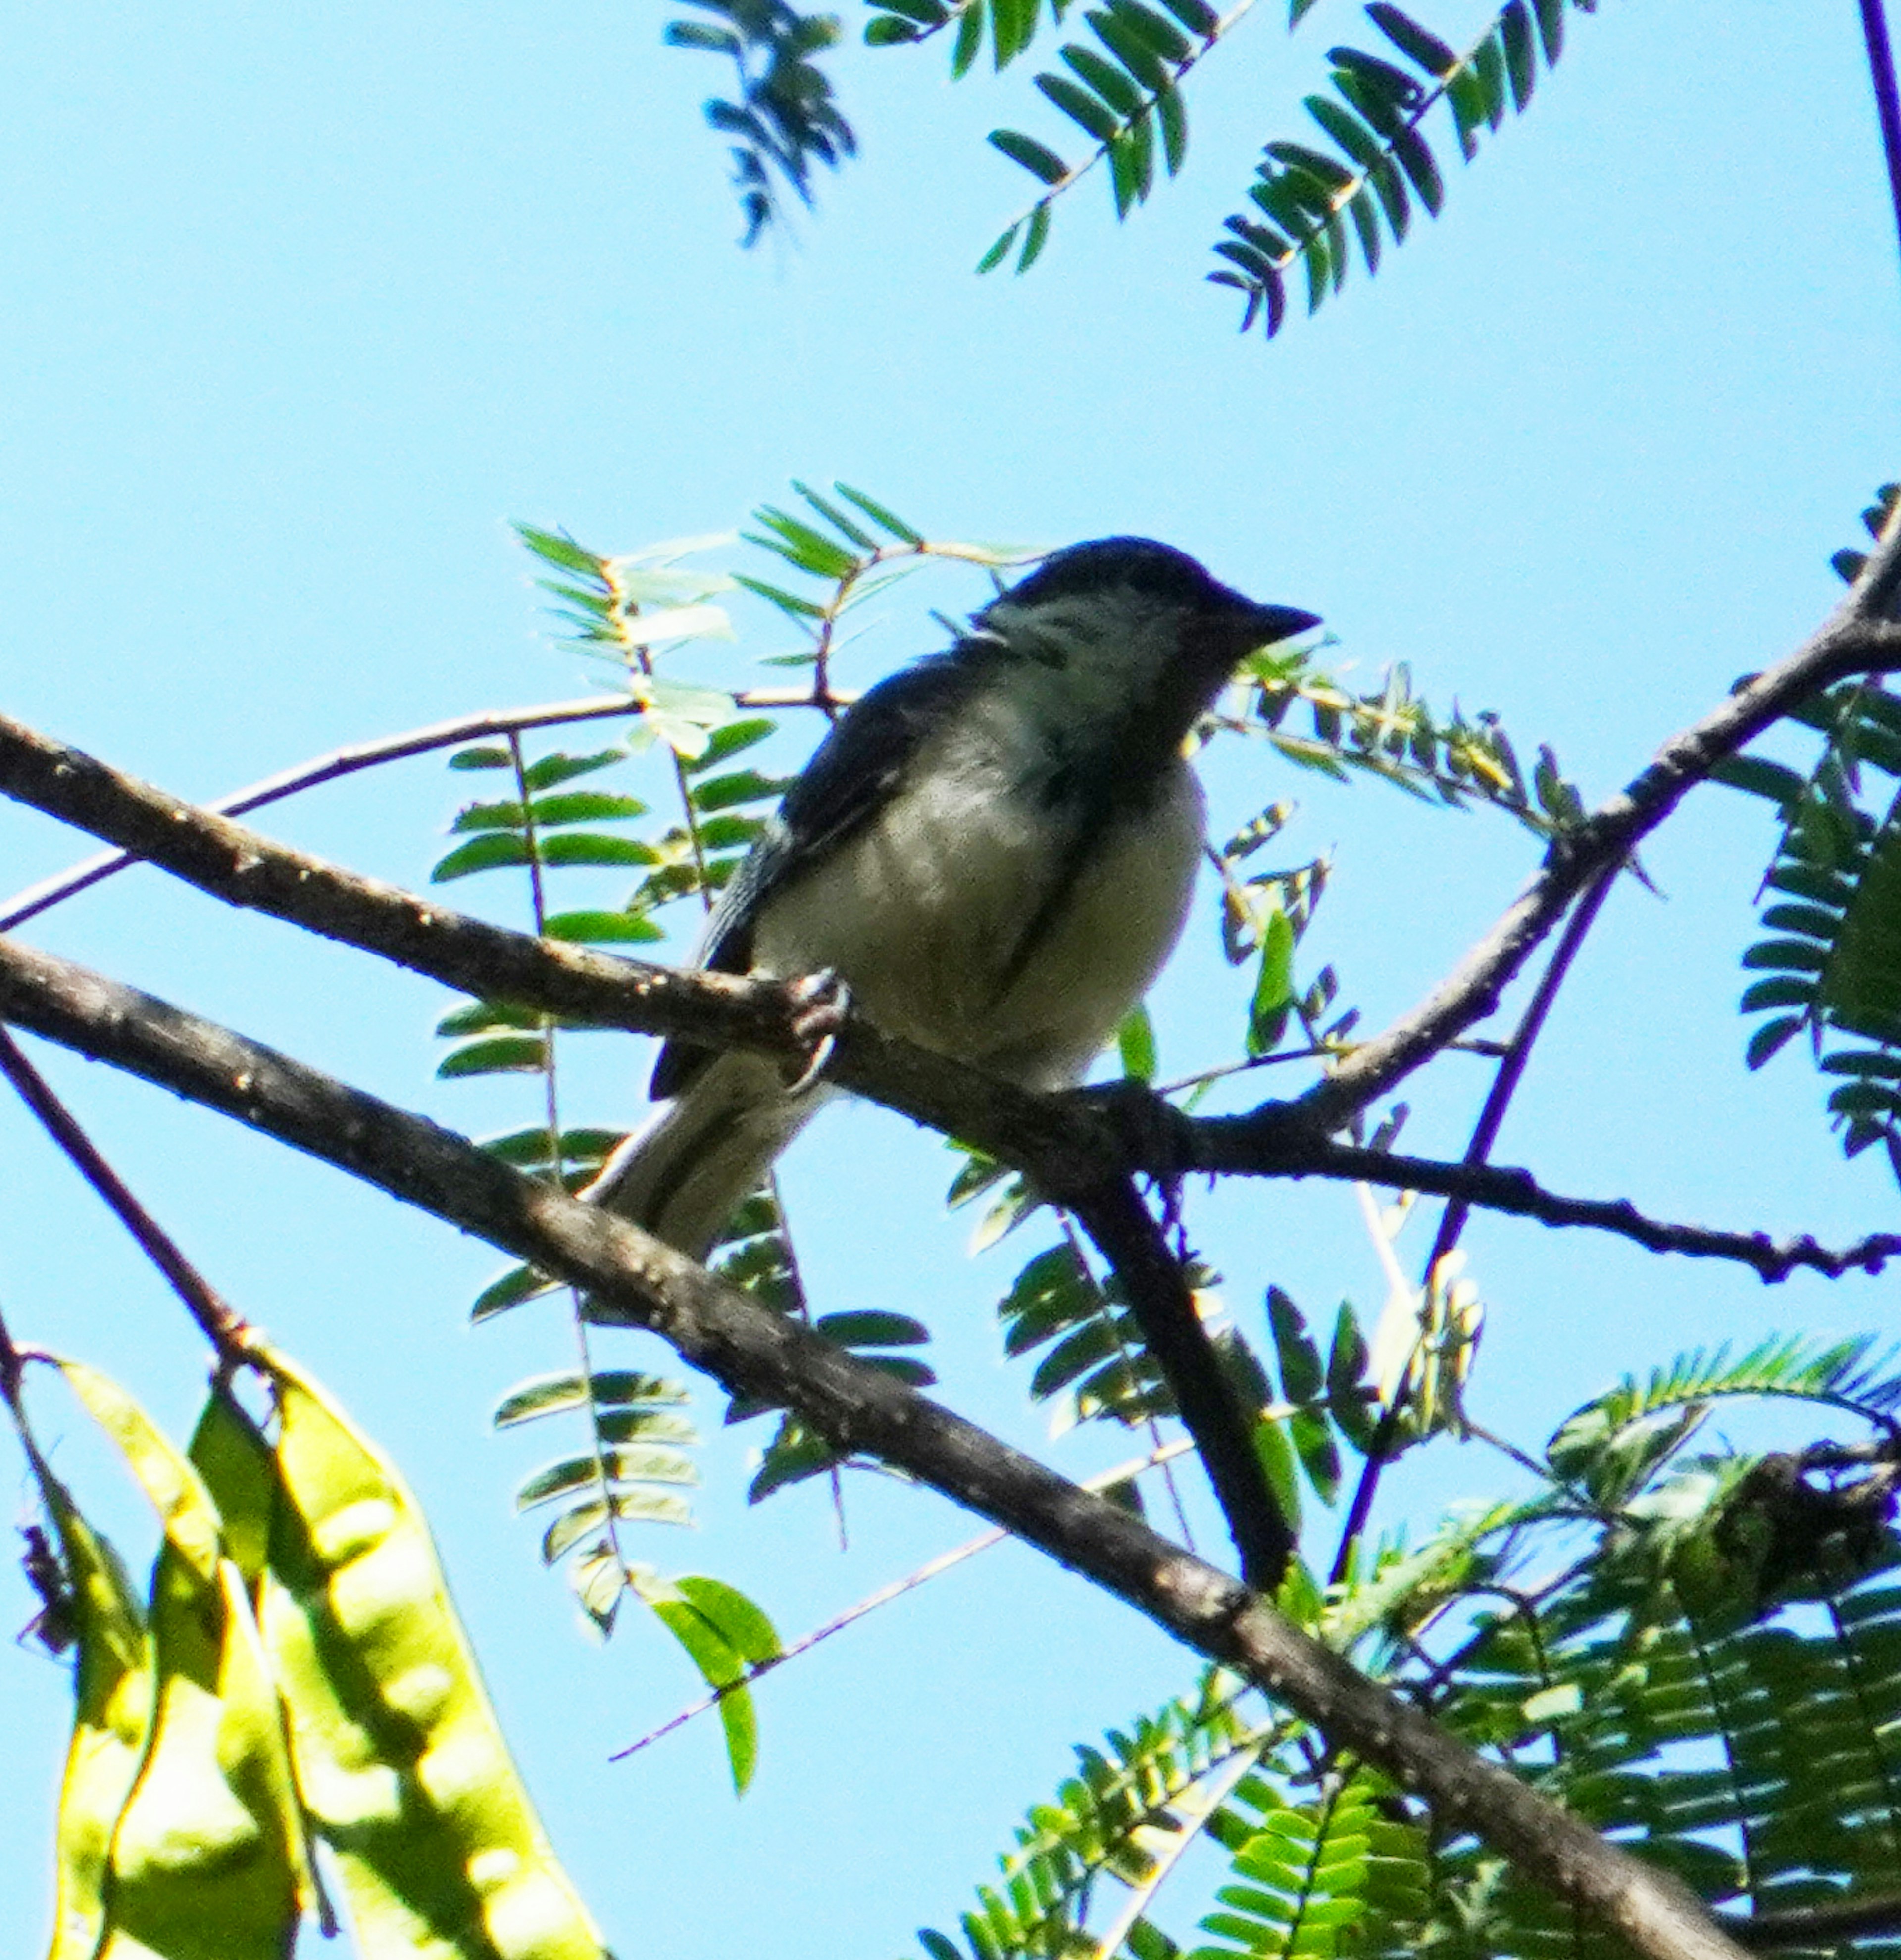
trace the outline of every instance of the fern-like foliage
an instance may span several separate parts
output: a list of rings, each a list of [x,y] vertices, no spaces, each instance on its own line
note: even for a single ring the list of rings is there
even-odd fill
[[[1455,1514],[1416,1553],[1396,1544],[1359,1561],[1322,1605],[1297,1577],[1282,1605],[1471,1742],[1595,1826],[1678,1874],[1710,1903],[1758,1914],[1893,1891],[1901,1877],[1901,1554],[1889,1518],[1901,1468],[1901,1375],[1868,1343],[1773,1339],[1737,1357],[1698,1352],[1616,1386],[1574,1414],[1550,1441],[1543,1478],[1527,1496]],[[1222,1706],[1234,1728],[1193,1780],[1133,1776],[1136,1752],[1111,1752],[1095,1765],[1102,1788],[1145,1787],[1153,1809],[1124,1809],[1123,1832],[1102,1831],[1090,1803],[1040,1806],[962,1930],[975,1960],[1055,1954],[1234,1960],[1236,1955],[1529,1956],[1610,1960],[1625,1950],[1457,1831],[1442,1828],[1382,1777],[1245,1694]],[[1804,1405],[1868,1423],[1871,1441],[1756,1456],[1685,1451],[1711,1403],[1744,1398]],[[1274,1315],[1289,1388],[1313,1386],[1317,1358],[1286,1306]],[[1197,1837],[1228,1854],[1210,1896],[1184,1875],[1184,1850]],[[1208,1707],[1206,1683],[1161,1725],[1178,1735]],[[940,1933],[923,1936],[933,1960],[962,1960],[958,1946]],[[1901,1952],[1901,1937],[1861,1936],[1855,1954]],[[1117,1862],[1130,1836],[1149,1853],[1137,1869]],[[1803,1951],[1846,1952],[1839,1941],[1817,1939]]]
[[[689,1450],[700,1440],[685,1411],[690,1393],[682,1382],[629,1370],[590,1368],[539,1376],[517,1387],[497,1406],[493,1419],[498,1429],[575,1413],[587,1419],[580,1448],[568,1449],[524,1478],[516,1494],[519,1511],[555,1510],[542,1534],[542,1558],[550,1567],[567,1561],[574,1592],[587,1617],[603,1634],[613,1631],[621,1605],[631,1594],[649,1608],[690,1659],[708,1688],[717,1694],[735,1788],[744,1790],[757,1763],[757,1723],[747,1686],[752,1675],[778,1659],[782,1647],[770,1620],[756,1602],[725,1582],[701,1574],[667,1577],[650,1564],[628,1557],[621,1536],[627,1525],[690,1524],[692,1513],[682,1492],[699,1481]]]
[[[1901,1401],[1901,1379],[1896,1376],[1896,1350],[1881,1350],[1871,1337],[1819,1344],[1798,1337],[1770,1336],[1737,1359],[1726,1348],[1688,1352],[1641,1381],[1634,1376],[1591,1402],[1562,1425],[1547,1445],[1547,1458],[1554,1473],[1587,1491],[1593,1504],[1610,1508],[1623,1503],[1656,1478],[1702,1425],[1714,1403],[1728,1399],[1791,1400],[1841,1411],[1875,1426],[1891,1426]]]
[[[730,695],[675,687],[656,673],[654,648],[725,630],[725,615],[710,601],[731,582],[682,571],[653,558],[606,559],[557,533],[525,531],[576,643],[616,660],[640,718],[633,743],[577,755],[558,749],[529,758],[520,737],[459,749],[450,758],[453,770],[506,775],[505,793],[466,803],[450,825],[455,842],[434,868],[438,883],[485,874],[517,881],[539,935],[609,947],[647,947],[667,936],[656,915],[678,899],[710,896],[758,830],[747,807],[776,796],[781,784],[723,764],[772,731],[771,721],[737,714]],[[769,1620],[757,1605],[722,1581],[700,1574],[668,1577],[628,1550],[629,1528],[691,1522],[686,1493],[697,1481],[685,1384],[631,1370],[596,1367],[583,1302],[569,1295],[580,1365],[520,1384],[496,1410],[497,1426],[580,1417],[581,1432],[520,1483],[517,1508],[552,1516],[542,1532],[544,1563],[565,1567],[583,1610],[603,1633],[612,1631],[630,1594],[649,1607],[717,1694],[735,1785],[743,1788],[757,1760],[757,1727],[746,1683],[780,1652]],[[571,1024],[504,1001],[475,1001],[450,1012],[437,1030],[453,1044],[437,1071],[446,1078],[524,1074],[539,1079],[541,1122],[488,1140],[488,1152],[516,1167],[578,1190],[596,1174],[619,1134],[561,1122],[558,1045]],[[655,834],[648,803],[610,784],[655,737],[666,744],[683,819]],[[556,1290],[532,1268],[517,1266],[485,1288],[473,1310],[478,1321]],[[631,873],[634,890],[618,905],[558,908],[557,880]]]
[[[819,166],[835,169],[856,152],[856,135],[840,108],[830,79],[816,59],[838,43],[841,29],[836,15],[803,12],[785,0],[690,0],[711,19],[672,21],[665,31],[669,44],[722,55],[733,64],[736,95],[710,98],[704,107],[707,121],[733,140],[733,180],[744,220],[743,246],[752,247],[768,227],[785,219],[780,190],[790,189],[807,208],[812,205],[814,179]]]
[[[1076,1246],[1067,1239],[1032,1257],[998,1306],[1006,1354],[1012,1358],[1041,1354],[1028,1389],[1032,1400],[1057,1402],[1054,1427],[1060,1432],[1079,1421],[1106,1418],[1132,1428],[1175,1414],[1173,1396],[1146,1351],[1136,1324],[1114,1281],[1101,1284],[1088,1269]]]
[[[1766,1015],[1750,1037],[1746,1060],[1755,1069],[1801,1034],[1824,1075],[1837,1080],[1826,1105],[1849,1157],[1880,1142],[1901,1178],[1901,693],[1872,679],[1839,683],[1803,705],[1794,718],[1821,737],[1821,752],[1807,773],[1757,756],[1737,757],[1721,772],[1721,781],[1773,801],[1782,820],[1780,841],[1764,880],[1763,937],[1744,953],[1744,966],[1758,974],[1741,999],[1744,1013]],[[1888,485],[1863,517],[1871,534],[1878,536],[1891,518],[1901,488]],[[1859,575],[1864,555],[1845,550],[1833,562],[1846,579]]]
[[[1564,48],[1568,12],[1595,11],[1596,0],[1508,0],[1479,37],[1461,52],[1388,0],[1374,0],[1366,11],[1384,40],[1382,52],[1343,45],[1329,50],[1329,88],[1305,98],[1319,138],[1270,140],[1248,194],[1251,208],[1228,218],[1215,252],[1225,262],[1209,277],[1243,294],[1243,331],[1260,322],[1271,338],[1288,317],[1289,284],[1302,273],[1309,313],[1342,288],[1356,256],[1369,276],[1411,231],[1416,208],[1437,215],[1446,186],[1429,126],[1443,104],[1452,139],[1468,162],[1512,113],[1523,113]],[[1098,164],[1105,163],[1117,217],[1125,218],[1153,191],[1158,158],[1171,177],[1185,161],[1188,130],[1184,82],[1251,8],[1251,0],[1221,15],[1204,0],[1108,0],[1083,15],[1092,39],[1068,41],[1057,49],[1062,68],[1039,73],[1035,86],[1086,142],[1071,154],[1012,128],[993,130],[989,141],[1043,186],[1035,202],[993,241],[978,263],[986,272],[1014,256],[1019,273],[1034,264],[1047,245],[1055,202]],[[881,0],[866,37],[881,44],[915,40],[956,23],[953,73],[965,72],[983,46],[986,21],[1000,69],[1030,45],[1041,11],[1032,0]],[[1289,21],[1296,25],[1308,7],[1295,0]]]
[[[1356,692],[1308,651],[1292,648],[1257,653],[1240,670],[1252,695],[1251,720],[1230,725],[1267,732],[1277,752],[1297,765],[1340,781],[1353,774],[1370,775],[1424,800],[1454,807],[1489,806],[1508,813],[1540,837],[1549,838],[1583,816],[1582,800],[1548,744],[1540,744],[1528,775],[1500,718],[1488,711],[1469,718],[1458,708],[1437,713],[1415,692],[1410,668],[1400,663],[1386,671],[1376,689]],[[1302,730],[1289,725],[1297,710],[1307,725]]]
[[[1198,1694],[1174,1701],[1094,1744],[1076,1746],[1076,1771],[1016,1830],[1014,1847],[1000,1860],[1000,1884],[978,1887],[977,1906],[961,1917],[964,1947],[940,1930],[920,1930],[920,1944],[933,1960],[1012,1960],[1012,1956],[1070,1956],[1127,1949],[1145,1960],[1161,1960],[1179,1950],[1138,1909],[1182,1850],[1212,1824],[1225,1799],[1275,1739],[1273,1726],[1251,1724],[1240,1712],[1235,1683],[1217,1672],[1205,1676]],[[1116,1906],[1117,1937],[1107,1946],[1090,1922],[1105,1903]]]
[[[1426,1834],[1403,1812],[1387,1780],[1362,1768],[1323,1771],[1311,1796],[1262,1776],[1249,1777],[1235,1790],[1219,1835],[1232,1852],[1229,1881],[1216,1892],[1216,1908],[1200,1922],[1214,1943],[1195,1948],[1193,1960],[1232,1960],[1235,1955],[1312,1956],[1327,1960],[1340,1953],[1396,1948],[1426,1915]]]
[[[587,1447],[562,1454],[524,1478],[516,1495],[520,1511],[558,1506],[542,1535],[543,1561],[552,1567],[580,1548],[575,1588],[590,1617],[606,1631],[612,1627],[626,1582],[606,1528],[611,1521],[689,1524],[691,1511],[680,1491],[698,1481],[688,1450],[699,1439],[682,1411],[690,1397],[682,1382],[621,1369],[581,1374],[570,1371],[545,1376],[517,1386],[496,1408],[493,1421],[503,1428],[562,1413],[581,1412],[588,1417]]]
[[[774,1188],[769,1184],[749,1199],[728,1224],[710,1263],[720,1276],[771,1311],[802,1319],[818,1333],[873,1366],[919,1389],[933,1386],[937,1378],[929,1365],[906,1351],[929,1342],[929,1330],[912,1316],[886,1310],[860,1309],[812,1314],[806,1300],[790,1238]],[[782,1488],[836,1469],[846,1460],[841,1452],[796,1415],[749,1397],[736,1395],[730,1399],[726,1421],[734,1425],[774,1413],[777,1420],[749,1487],[749,1501],[755,1503]]]
[[[1256,1446],[1284,1516],[1299,1532],[1302,1481],[1328,1507],[1340,1494],[1343,1448],[1363,1455],[1372,1437],[1368,1350],[1350,1305],[1340,1308],[1328,1357],[1324,1360],[1299,1307],[1280,1287],[1269,1287],[1264,1319],[1280,1379],[1280,1393],[1255,1345],[1220,1307],[1214,1274],[1197,1262],[1187,1274],[1208,1319],[1214,1351],[1238,1402],[1254,1421]],[[1159,1443],[1161,1426],[1178,1414],[1172,1391],[1150,1357],[1118,1281],[1098,1281],[1067,1226],[1063,1239],[1028,1259],[997,1307],[1007,1357],[1038,1357],[1028,1388],[1032,1399],[1051,1405],[1053,1434],[1091,1421],[1149,1430]]]
[[[1497,132],[1510,112],[1522,113],[1532,99],[1541,72],[1554,65],[1563,49],[1567,11],[1594,11],[1595,0],[1510,0],[1470,47],[1461,53],[1388,0],[1375,0],[1367,14],[1400,60],[1344,45],[1330,50],[1331,94],[1309,94],[1305,104],[1330,150],[1300,141],[1270,141],[1248,195],[1254,211],[1225,221],[1229,234],[1214,249],[1227,263],[1210,277],[1244,294],[1243,331],[1260,320],[1269,338],[1278,332],[1288,313],[1288,283],[1297,267],[1304,271],[1308,312],[1343,286],[1356,247],[1369,275],[1378,271],[1386,245],[1402,243],[1411,229],[1415,203],[1435,217],[1444,204],[1445,180],[1426,131],[1429,116],[1443,103],[1458,148],[1468,162],[1477,154],[1482,132]]]
[[[871,14],[863,32],[866,43],[873,46],[904,45],[927,40],[947,30],[952,30],[951,71],[954,79],[968,75],[987,45],[999,72],[1028,49],[1035,37],[1043,9],[1041,0],[869,0]],[[1051,22],[1060,24],[1067,11],[1070,0],[1048,0]]]
[[[1205,0],[1163,0],[1160,8],[1140,0],[1109,0],[1084,14],[1094,40],[1066,43],[1057,51],[1067,72],[1044,72],[1035,77],[1037,88],[1093,145],[1073,164],[1048,145],[1013,129],[992,131],[990,142],[1046,186],[1032,207],[995,240],[978,262],[980,272],[995,269],[1015,250],[1019,273],[1032,266],[1047,243],[1054,201],[1099,164],[1106,162],[1117,215],[1121,218],[1148,198],[1154,186],[1158,149],[1168,177],[1178,173],[1186,158],[1188,123],[1181,84],[1189,72],[1227,32],[1234,17],[1225,21]]]

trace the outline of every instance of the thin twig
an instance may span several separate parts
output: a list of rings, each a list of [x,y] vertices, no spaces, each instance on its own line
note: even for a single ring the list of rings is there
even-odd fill
[[[23,1355],[13,1341],[3,1313],[0,1313],[0,1401],[4,1401],[17,1418],[24,1421],[24,1406],[22,1400]]]
[[[814,1319],[796,1243],[793,1235],[777,1169],[768,1172],[768,1183],[785,1254],[785,1276],[794,1316],[809,1327]],[[840,1465],[835,1461],[828,1466],[826,1473],[840,1552],[848,1551],[850,1542],[842,1475]]]
[[[602,1431],[601,1408],[591,1391],[594,1379],[590,1333],[582,1293],[571,1285],[564,1289],[580,1378],[590,1390],[585,1397],[589,1447],[602,1510],[602,1535],[624,1587],[631,1583],[631,1564],[623,1548],[611,1462],[612,1447]],[[548,915],[539,838],[521,730],[510,727],[507,739],[526,853],[532,928],[536,938],[545,937]],[[544,1012],[539,1016],[542,1032],[541,1077],[543,1090],[543,1118],[549,1157],[546,1176],[555,1187],[564,1189],[557,1046],[558,1017]]]
[[[1525,1169],[1450,1163],[1330,1141],[1264,1144],[1251,1118],[1203,1118],[1185,1124],[1180,1134],[1185,1171],[1299,1179],[1311,1176],[1464,1200],[1470,1205],[1556,1227],[1587,1228],[1623,1237],[1651,1251],[1726,1261],[1747,1266],[1766,1283],[1782,1282],[1798,1270],[1811,1270],[1833,1278],[1858,1270],[1878,1274],[1890,1259],[1901,1256],[1901,1233],[1873,1233],[1842,1248],[1825,1247],[1807,1233],[1779,1239],[1763,1231],[1744,1232],[1655,1219],[1629,1201],[1571,1197],[1550,1192]]]
[[[131,1192],[7,1030],[0,1026],[0,1070],[46,1131],[113,1214],[180,1298],[221,1359],[229,1363],[242,1358],[246,1324],[209,1284]]]
[[[331,751],[201,806],[216,813],[234,817],[355,773],[487,736],[517,734],[523,730],[640,714],[643,705],[628,696],[590,697],[522,708],[486,711]],[[115,849],[95,856],[0,901],[0,932],[9,931],[141,860],[137,854]],[[850,701],[848,693],[818,700],[808,689],[768,688],[741,691],[733,697],[736,706],[787,709],[825,708]]]
[[[1351,1051],[1343,1043],[1321,1044],[1278,1051],[1212,1068],[1154,1087],[1156,1095],[1171,1099],[1222,1080],[1297,1062],[1321,1061]],[[1446,1052],[1472,1055],[1496,1061],[1508,1052],[1505,1042],[1482,1037],[1465,1037],[1448,1043]]]
[[[610,1755],[608,1760],[618,1762],[642,1751],[719,1706],[730,1694],[751,1686],[761,1678],[857,1623],[860,1620],[982,1552],[1008,1540],[1011,1533],[999,1527],[981,1533],[930,1561],[908,1575],[873,1592],[831,1619],[790,1643],[771,1659],[751,1666],[739,1678],[681,1709],[661,1726]],[[1189,1439],[1182,1438],[1162,1446],[1144,1456],[1082,1481],[1079,1488],[1095,1493],[1127,1481],[1146,1468],[1159,1466],[1165,1470],[1175,1458],[1187,1453],[1194,1447]]]
[[[1555,1000],[1619,874],[1613,867],[1601,873],[1578,905],[1496,1071],[1462,1161],[1473,1169],[1486,1163]],[[1332,1572],[1332,1583],[1342,1583],[1356,1546],[1365,1530],[1384,1467],[1391,1461],[1406,1403],[1410,1370],[1402,1372],[1370,1442],[1340,1540]],[[1465,1192],[1452,1195],[1441,1215],[1421,1284],[1429,1290],[1442,1262],[1454,1249],[1469,1217],[1473,1201]]]
[[[1738,1946],[1751,1951],[1772,1951],[1781,1948],[1832,1946],[1855,1936],[1892,1932],[1901,1928],[1901,1892],[1890,1892],[1858,1898],[1851,1896],[1826,1904],[1751,1916],[1718,1914],[1717,1923]]]
[[[1602,873],[1576,906],[1496,1071],[1463,1160],[1465,1166],[1474,1169],[1487,1163],[1511,1102],[1521,1083],[1531,1055],[1559,993],[1619,875],[1615,868]],[[1442,1214],[1426,1263],[1426,1284],[1442,1260],[1455,1249],[1470,1213],[1471,1199],[1462,1192],[1452,1196]]]

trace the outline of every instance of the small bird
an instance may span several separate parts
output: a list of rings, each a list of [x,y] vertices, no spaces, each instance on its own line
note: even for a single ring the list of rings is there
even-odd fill
[[[1184,753],[1187,737],[1246,654],[1320,624],[1308,612],[1248,600],[1177,549],[1140,537],[1110,537],[1059,549],[980,611],[955,643],[876,685],[842,717],[788,791],[730,885],[711,923],[700,964],[713,971],[780,978],[834,975],[879,1029],[1035,1090],[1074,1084],[1155,978],[1182,930],[1203,845],[1203,795]],[[830,1091],[824,1084],[790,1086],[782,1065],[761,1055],[713,1052],[675,1039],[660,1054],[650,1091],[666,1107],[620,1147],[586,1195],[698,1261]]]

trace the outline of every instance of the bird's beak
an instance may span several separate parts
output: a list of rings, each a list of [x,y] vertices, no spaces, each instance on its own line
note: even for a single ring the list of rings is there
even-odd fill
[[[1323,623],[1318,616],[1302,609],[1270,604],[1253,605],[1248,623],[1251,629],[1250,651],[1289,640]]]

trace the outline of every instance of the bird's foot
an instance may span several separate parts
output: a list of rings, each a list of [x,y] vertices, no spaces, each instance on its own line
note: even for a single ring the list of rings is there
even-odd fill
[[[1131,1172],[1149,1176],[1165,1200],[1165,1223],[1171,1227],[1179,1220],[1181,1185],[1191,1161],[1187,1115],[1142,1082],[1126,1080],[1075,1091],[1076,1096],[1105,1118],[1115,1135],[1122,1160]]]
[[[850,991],[835,972],[827,969],[793,980],[790,985],[796,1009],[792,1026],[794,1036],[807,1051],[806,1064],[787,1088],[787,1095],[795,1097],[809,1091],[820,1078],[830,1060],[851,1007]]]

